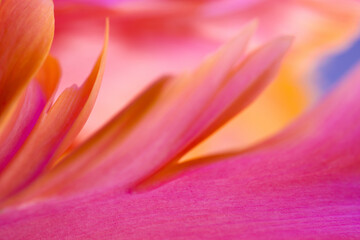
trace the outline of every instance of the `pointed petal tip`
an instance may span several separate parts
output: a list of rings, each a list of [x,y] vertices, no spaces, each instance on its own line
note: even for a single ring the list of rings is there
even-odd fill
[[[105,30],[104,45],[104,51],[106,52],[108,44],[109,39],[110,23],[109,17],[106,17],[105,22]]]

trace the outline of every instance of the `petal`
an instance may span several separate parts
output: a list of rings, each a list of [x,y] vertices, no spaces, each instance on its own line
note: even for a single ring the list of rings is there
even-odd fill
[[[112,147],[114,143],[119,144],[124,140],[137,124],[151,109],[159,99],[159,97],[164,90],[170,84],[170,77],[165,77],[157,81],[136,98],[133,102],[110,121],[106,126],[101,129],[93,136],[79,147],[67,155],[60,161],[55,166],[52,170],[39,177],[34,183],[12,198],[6,203],[7,205],[26,201],[43,192],[52,188],[51,192],[57,192],[58,189],[55,186],[59,183],[64,182],[79,175],[86,170],[94,166],[99,157],[107,153]]]
[[[161,101],[166,103],[147,116],[132,134],[114,151],[110,154],[95,168],[71,183],[70,186],[62,185],[63,189],[78,189],[106,185],[116,185],[120,189],[128,190],[133,185],[152,174],[167,163],[177,160],[192,147],[215,131],[237,113],[250,103],[264,86],[268,83],[272,75],[267,75],[268,72],[272,72],[289,46],[291,40],[287,38],[278,39],[247,58],[241,68],[232,70],[239,74],[227,80],[226,76],[217,75],[218,68],[210,69],[209,74],[196,79],[197,75],[189,78],[189,84],[176,95],[176,91],[181,87],[174,86],[175,92],[169,90]],[[228,97],[223,102],[224,95]],[[219,57],[219,62],[223,63]],[[92,180],[96,178],[96,183]],[[104,171],[108,174],[103,175]]]
[[[50,48],[54,32],[54,24],[53,5],[52,1],[48,0],[21,1],[13,0],[3,0],[0,6],[0,52],[1,50],[0,61],[0,116],[10,107],[11,103],[25,88],[45,60]]]
[[[244,164],[246,169],[239,178],[243,178],[255,184],[258,180],[264,182],[268,179],[271,185],[284,182],[306,183],[314,178],[336,178],[348,174],[357,174],[358,156],[360,152],[356,147],[358,141],[356,136],[360,133],[360,128],[355,124],[360,118],[360,111],[353,109],[359,97],[358,91],[360,72],[360,64],[348,75],[344,84],[336,89],[334,93],[322,101],[316,108],[305,114],[290,126],[275,136],[248,148],[242,150],[193,159],[181,163],[168,165],[142,185],[136,187],[144,190],[152,184],[159,185],[182,173],[199,166],[208,165],[213,162],[228,160],[233,161],[239,161]],[[257,179],[261,175],[264,179]],[[268,184],[262,183],[265,187]]]
[[[99,239],[115,239],[119,237],[129,239],[143,239],[149,237],[159,239],[269,239],[269,235],[274,239],[358,239],[360,235],[360,202],[359,140],[360,128],[358,124],[360,113],[358,106],[360,94],[360,66],[337,91],[284,132],[252,151],[233,154],[216,162],[184,172],[181,177],[155,190],[138,194],[122,194],[115,188],[70,199],[53,199],[46,202],[29,204],[15,209],[8,209],[0,215],[0,236],[6,239],[26,239],[52,238],[55,232],[57,238],[76,239],[88,238]]]
[[[40,115],[46,104],[46,98],[39,85],[36,81],[32,81],[29,85],[26,91],[24,98],[21,102],[19,108],[1,133],[0,143],[2,147],[1,146],[0,153],[0,172],[5,168],[12,158],[21,147],[35,125]]]
[[[38,73],[36,79],[30,83],[21,99],[20,103],[16,106],[17,110],[13,113],[10,120],[3,128],[1,132],[0,141],[1,148],[0,151],[0,172],[2,171],[16,153],[21,147],[31,132],[46,104],[51,104],[50,98],[52,97],[58,84],[60,76],[60,68],[56,60],[49,56],[48,57],[44,64]]]
[[[40,84],[44,93],[49,100],[52,98],[58,86],[60,77],[61,77],[61,71],[60,66],[57,60],[53,57],[49,55],[46,60],[45,62],[39,71],[36,76],[36,79]]]
[[[86,82],[80,88],[73,86],[65,90],[50,109],[44,112],[25,144],[12,160],[0,177],[0,197],[4,198],[15,193],[23,188],[33,181],[48,165],[54,161],[67,149],[81,129],[89,115],[95,101],[100,85],[103,74],[108,35],[108,24],[107,22],[105,41],[103,50]]]
[[[163,127],[163,115],[168,113],[173,107],[172,104],[180,101],[188,91],[192,91],[192,87],[196,87],[197,91],[191,93],[199,102],[196,107],[200,112],[207,102],[217,90],[217,87],[222,84],[223,77],[225,78],[235,61],[239,59],[243,53],[249,38],[254,30],[255,25],[252,23],[246,27],[242,33],[237,38],[221,49],[211,57],[194,73],[195,77],[181,80],[175,80],[180,83],[175,85],[173,80],[173,84],[169,85],[161,98],[157,101],[157,105],[151,109],[152,111],[143,118],[140,124],[132,131],[130,136],[125,139],[120,138],[121,141],[108,144],[102,148],[102,162],[105,162],[105,158],[109,158],[109,154],[113,156],[119,156],[118,152],[113,150],[109,153],[107,149],[131,150],[137,152],[132,145],[138,146],[146,142],[146,135],[150,129],[154,130],[154,127]],[[61,188],[60,192],[65,193],[65,189],[73,191],[73,187],[80,188],[86,188],[92,185],[82,181],[72,180],[80,177],[79,170],[76,170],[76,175],[71,178],[63,174],[62,172],[58,171],[63,175],[58,182],[61,186],[57,187],[49,185],[51,189],[56,189]],[[95,169],[99,168],[99,163],[90,165],[89,163],[93,162],[100,157],[85,153],[80,157],[82,162],[81,168],[92,166],[91,172]],[[132,160],[128,159],[126,163],[119,162],[117,167],[110,161],[106,161],[105,168],[112,165],[113,170],[117,169],[118,173],[116,175],[120,174],[120,169],[127,165],[132,164]],[[108,138],[112,136],[112,132],[96,143],[101,146],[106,142],[110,143]],[[203,91],[206,78],[213,87],[207,91]],[[72,187],[66,187],[64,180],[71,182]],[[128,140],[131,136],[137,143],[132,143]],[[99,135],[104,136],[100,130]],[[137,106],[137,100],[133,105]],[[75,185],[75,181],[81,183]],[[142,152],[144,153],[147,151],[143,149]],[[184,90],[179,92],[179,88]],[[70,160],[65,159],[65,163]],[[191,107],[188,104],[186,108]],[[191,113],[186,116],[192,116]],[[50,182],[48,179],[44,182]],[[186,112],[185,108],[182,112]],[[86,186],[81,186],[85,183]],[[70,159],[74,157],[69,156]],[[128,158],[123,157],[124,160]],[[150,121],[153,125],[149,124]],[[164,102],[166,103],[164,107]]]
[[[260,30],[255,34],[256,43],[284,34],[297,37],[276,80],[245,113],[235,119],[210,139],[192,152],[190,157],[246,146],[257,142],[276,133],[293,120],[309,105],[317,99],[319,93],[313,73],[313,68],[324,54],[339,49],[350,41],[357,31],[360,19],[358,1],[348,0],[342,5],[335,0],[301,0],[280,2],[272,0],[242,1],[120,1],[118,5],[109,7],[91,6],[85,4],[90,1],[84,0],[83,5],[68,7],[57,5],[57,36],[54,43],[53,53],[59,57],[68,80],[75,81],[85,75],[90,64],[89,55],[100,40],[98,32],[103,16],[110,16],[113,28],[110,39],[109,63],[105,72],[105,81],[99,95],[99,99],[92,114],[80,135],[84,139],[104,124],[123,106],[137,94],[139,90],[164,74],[177,74],[185,69],[193,69],[203,57],[238,32],[239,26],[255,18],[260,19]],[[75,63],[79,61],[84,62],[83,67],[79,68]],[[74,55],[74,49],[81,49],[81,53]],[[264,118],[269,119],[265,124],[260,121]],[[101,5],[106,1],[97,1]],[[275,110],[269,115],[269,109]]]
[[[239,55],[243,50],[252,28],[247,27],[235,40],[230,42],[211,57],[193,73],[183,79],[179,79],[169,86],[151,112],[142,119],[124,141],[110,143],[107,136],[99,132],[99,136],[104,137],[97,144],[101,146],[105,143],[109,143],[102,151],[100,156],[84,153],[75,156],[83,161],[82,165],[75,165],[78,170],[71,172],[76,172],[76,176],[68,176],[66,170],[57,171],[59,175],[66,173],[62,177],[50,176],[57,179],[56,185],[49,179],[43,181],[50,192],[58,191],[58,194],[66,194],[77,191],[107,185],[115,185],[125,190],[131,185],[153,173],[169,162],[177,160],[194,145],[210,134],[250,103],[251,101],[268,82],[273,71],[291,42],[290,38],[282,38],[275,40],[251,55],[238,66]],[[69,160],[64,159],[64,165]],[[190,136],[183,135],[191,132]],[[223,101],[224,95],[228,96]],[[182,141],[185,136],[187,141]],[[196,125],[197,129],[191,129]],[[186,103],[182,99],[187,99]],[[61,168],[61,164],[57,167]]]

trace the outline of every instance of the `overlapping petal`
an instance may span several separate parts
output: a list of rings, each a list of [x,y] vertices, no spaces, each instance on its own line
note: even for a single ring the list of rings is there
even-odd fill
[[[16,106],[16,111],[12,113],[11,117],[3,127],[0,136],[0,143],[1,147],[0,152],[0,174],[6,166],[19,150],[33,129],[46,105],[51,104],[51,99],[55,91],[59,81],[60,75],[60,68],[56,60],[49,56],[48,57],[44,64],[38,73],[35,80],[32,81],[27,88],[20,101]]]
[[[43,111],[37,123],[32,130],[23,146],[21,148],[11,160],[0,176],[0,194],[1,198],[5,198],[17,192],[31,183],[34,179],[59,158],[64,151],[70,146],[86,121],[94,104],[100,85],[104,69],[105,54],[107,45],[108,31],[107,27],[105,43],[103,50],[86,82],[79,88],[74,85],[67,89],[65,89],[53,105]],[[53,88],[50,80],[48,88]]]
[[[99,127],[122,106],[144,86],[154,79],[164,74],[176,74],[186,69],[192,68],[210,51],[217,48],[225,39],[237,32],[240,25],[254,18],[259,18],[260,28],[255,37],[258,43],[283,33],[297,36],[294,44],[277,79],[263,95],[241,116],[237,118],[219,133],[216,138],[202,145],[193,155],[200,155],[210,150],[215,151],[220,149],[253,143],[278,131],[293,119],[313,101],[318,92],[313,76],[309,77],[316,62],[327,50],[344,45],[357,29],[359,22],[359,4],[352,0],[347,1],[339,7],[337,1],[301,0],[280,2],[268,1],[115,1],[109,4],[99,0],[98,6],[76,4],[71,6],[71,1],[57,5],[58,28],[53,51],[64,65],[65,75],[72,75],[75,80],[85,73],[79,68],[73,69],[72,59],[82,59],[86,64],[90,51],[100,39],[97,37],[102,16],[107,15],[111,17],[113,30],[110,39],[110,62],[105,73],[105,81],[97,104],[92,115],[81,134],[82,139]],[[75,57],[73,50],[77,45],[81,51]],[[268,121],[264,123],[259,120],[266,117]],[[113,102],[120,103],[115,107],[111,107]],[[272,115],[266,109],[272,109]]]
[[[57,172],[58,176],[50,173],[50,179],[45,177],[41,184],[40,188],[44,188],[53,193],[54,189],[59,194],[79,192],[90,188],[92,191],[98,187],[107,187],[115,184],[119,189],[128,190],[132,185],[158,170],[162,166],[170,162],[177,160],[188,151],[223,125],[252,101],[269,82],[276,70],[280,60],[289,46],[291,39],[286,37],[277,39],[254,52],[239,62],[254,25],[250,25],[237,37],[204,62],[195,72],[183,75],[171,83],[158,102],[126,138],[118,138],[118,142],[110,140],[115,134],[109,131],[105,134],[100,130],[95,138],[101,138],[96,145],[85,143],[79,151],[75,151],[63,160],[57,167],[63,169]],[[101,163],[98,156],[94,155],[94,151],[101,155]],[[122,117],[117,117],[120,128]],[[66,170],[66,166],[72,170]],[[85,147],[88,151],[83,151]]]
[[[0,122],[0,239],[81,239],[85,238],[106,239],[145,239],[205,239],[356,239],[360,238],[360,186],[359,155],[360,111],[357,105],[360,99],[360,66],[348,76],[347,80],[320,104],[282,132],[264,141],[242,150],[187,160],[185,155],[218,130],[256,99],[274,76],[284,55],[292,41],[292,37],[279,37],[259,47],[251,46],[251,51],[245,51],[255,26],[251,23],[236,37],[210,56],[194,71],[162,77],[150,86],[89,139],[71,147],[93,108],[103,74],[108,38],[108,22],[104,47],[90,75],[81,87],[73,86],[65,89],[53,104],[60,74],[58,62],[47,54],[53,25],[49,11],[53,5],[47,1],[21,2],[6,0],[3,5],[0,1],[0,26],[8,23],[16,29],[0,28],[0,50],[9,42],[11,46],[0,58]],[[121,39],[112,54],[117,55],[119,45],[126,43],[125,63],[145,58],[144,52],[151,53],[142,63],[152,63],[154,52],[162,52],[164,59],[153,65],[145,65],[151,70],[142,72],[137,63],[132,71],[151,80],[165,69],[176,72],[181,68],[191,67],[200,55],[218,44],[234,31],[233,26],[246,20],[256,12],[260,17],[260,21],[277,18],[256,34],[256,41],[282,32],[281,28],[289,29],[298,35],[294,48],[280,73],[280,83],[272,94],[286,89],[291,97],[297,84],[288,79],[304,77],[297,71],[308,72],[309,56],[315,61],[329,45],[343,40],[343,36],[353,32],[354,24],[359,23],[358,4],[348,0],[349,6],[339,7],[331,0],[325,5],[323,0],[294,0],[274,5],[274,1],[224,1],[220,4],[215,1],[186,2],[153,0],[149,5],[142,1],[105,1],[95,7],[88,7],[76,18],[62,22],[57,40],[61,47],[66,45],[67,27],[81,28],[88,18],[94,19],[94,30],[99,19],[108,14],[114,21],[116,40]],[[291,26],[307,26],[307,21],[293,25],[292,21],[283,23],[277,13],[288,9],[287,18],[294,14],[313,21],[305,35],[302,28],[291,29]],[[82,3],[96,0],[60,0],[63,4],[59,14],[78,14]],[[178,65],[170,61],[169,51],[179,44],[183,47],[176,50],[181,52]],[[191,50],[199,39],[199,46],[205,47],[192,57],[182,50]],[[25,29],[27,22],[13,20],[22,17],[22,12],[35,29]],[[337,35],[330,29],[322,29],[331,25],[343,30]],[[34,19],[44,20],[44,25],[35,24]],[[25,50],[30,34],[34,40]],[[79,52],[89,52],[85,45]],[[291,100],[289,105],[300,107]],[[55,45],[54,52],[62,50]],[[260,122],[273,121],[260,118]],[[168,63],[158,68],[158,63]]]
[[[360,112],[357,106],[360,94],[360,68],[356,68],[343,85],[288,129],[266,142],[246,151],[215,157],[204,166],[193,167],[182,172],[182,176],[157,189],[139,194],[124,194],[114,188],[66,200],[56,199],[4,212],[0,218],[1,227],[0,235],[6,238],[15,239],[27,238],[32,239],[43,237],[51,238],[55,232],[58,238],[76,239],[83,238],[110,238],[142,239],[150,236],[157,239],[205,239],[269,239],[269,237],[276,239],[359,239],[360,208],[359,167],[359,139],[360,129],[357,123],[360,118]]]
[[[6,117],[4,115],[5,111],[9,111],[19,94],[25,89],[27,85],[34,76],[45,60],[50,49],[54,33],[54,14],[52,1],[48,0],[22,1],[12,0],[2,0],[0,7],[0,49],[1,53],[0,58],[0,115],[3,122]]]

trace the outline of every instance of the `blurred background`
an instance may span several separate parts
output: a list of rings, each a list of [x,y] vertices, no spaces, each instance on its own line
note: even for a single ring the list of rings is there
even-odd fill
[[[324,58],[319,64],[320,79],[320,85],[324,93],[328,92],[330,90],[335,87],[337,82],[341,80],[344,75],[360,61],[360,36],[355,41],[350,43],[348,47],[343,50]]]
[[[56,29],[54,43],[51,53],[59,60],[62,67],[62,81],[58,92],[74,83],[81,84],[87,77],[101,49],[103,41],[105,18],[110,17],[110,33],[109,50],[104,78],[95,107],[78,140],[80,142],[103,125],[148,85],[164,75],[176,75],[193,69],[220,46],[238,33],[245,24],[256,19],[258,23],[258,28],[249,45],[249,52],[277,36],[290,35],[295,37],[294,43],[283,62],[278,75],[272,84],[252,105],[192,152],[189,157],[216,152],[242,148],[259,142],[280,131],[315,104],[339,82],[342,78],[360,59],[360,3],[355,0],[290,0],[286,1],[264,0],[203,0],[199,1],[155,0],[118,1],[114,0],[55,0]]]

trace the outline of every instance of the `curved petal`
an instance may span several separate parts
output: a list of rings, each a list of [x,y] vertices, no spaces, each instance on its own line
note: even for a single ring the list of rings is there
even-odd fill
[[[56,237],[70,239],[88,238],[99,239],[116,239],[120,237],[128,239],[142,239],[150,237],[158,239],[267,239],[271,238],[280,239],[358,239],[360,235],[360,202],[359,140],[360,128],[358,124],[360,117],[360,110],[357,106],[360,99],[360,69],[359,67],[339,89],[285,132],[274,138],[271,143],[245,154],[235,154],[220,161],[184,172],[183,176],[155,190],[138,194],[122,194],[115,188],[91,194],[68,199],[53,199],[46,202],[29,204],[16,209],[9,209],[0,215],[0,236],[6,239],[28,239],[51,238],[55,232]]]
[[[347,0],[343,3],[333,0],[295,0],[278,2],[274,0],[240,1],[232,0],[210,1],[118,1],[116,6],[112,5],[106,7],[85,5],[91,1],[84,0],[82,5],[70,7],[57,7],[57,34],[53,50],[60,59],[65,69],[65,75],[74,76],[74,79],[66,78],[72,81],[79,79],[78,75],[84,75],[89,64],[89,52],[102,40],[98,37],[99,24],[102,16],[110,15],[113,28],[110,39],[109,63],[106,70],[104,83],[99,95],[99,99],[89,120],[80,134],[83,139],[100,127],[134,96],[151,81],[165,74],[176,74],[186,69],[193,69],[205,55],[214,50],[227,39],[238,31],[240,25],[257,17],[260,22],[260,30],[255,34],[256,43],[283,34],[297,36],[277,79],[271,85],[244,114],[235,119],[190,154],[193,157],[234,148],[248,146],[276,133],[293,120],[312,102],[319,92],[312,73],[317,60],[326,52],[335,51],[344,46],[357,33],[360,20],[359,2],[355,0]],[[79,58],[84,63],[82,69],[74,67]],[[83,53],[75,56],[73,49],[79,47]],[[264,118],[269,119],[265,124],[260,120]],[[101,5],[106,1],[96,1]],[[269,108],[273,110],[272,114],[268,113]]]
[[[31,132],[45,106],[51,104],[51,99],[59,82],[60,74],[60,68],[56,60],[49,56],[38,73],[35,80],[32,81],[27,88],[24,95],[16,108],[18,109],[12,114],[11,118],[3,128],[0,135],[0,145],[2,146],[0,149],[0,174],[10,161],[21,147]]]
[[[36,76],[36,79],[40,84],[44,93],[49,101],[53,96],[54,94],[57,89],[61,75],[61,69],[57,59],[49,55],[46,60],[45,62],[38,72]]]
[[[103,185],[117,185],[119,189],[127,190],[133,185],[152,174],[167,163],[177,160],[194,145],[210,134],[250,103],[253,98],[257,95],[261,85],[266,85],[271,75],[266,75],[279,61],[289,46],[291,39],[285,38],[280,38],[261,49],[246,59],[239,69],[228,69],[240,74],[228,79],[224,76],[218,75],[219,68],[210,69],[203,75],[189,75],[189,83],[181,91],[177,92],[180,88],[181,78],[174,87],[168,91],[162,100],[165,104],[149,114],[130,136],[114,151],[103,159],[101,163],[93,169],[68,185],[63,184],[61,192],[90,188]],[[220,96],[228,95],[224,103]],[[219,57],[218,61],[224,63],[223,59]],[[203,126],[197,123],[205,121]],[[228,75],[232,72],[223,72]],[[259,89],[254,88],[256,84]],[[108,173],[103,176],[103,172]]]
[[[18,1],[16,0],[3,0],[0,5],[0,49],[1,53],[0,58],[0,116],[3,117],[2,115],[16,97],[24,90],[26,86],[34,76],[45,60],[49,52],[53,37],[54,31],[54,19],[53,4],[51,0]]]
[[[163,94],[157,104],[137,125],[124,140],[109,142],[108,138],[112,134],[103,135],[100,130],[98,135],[103,138],[96,145],[101,146],[108,142],[103,148],[100,157],[84,152],[79,155],[75,152],[74,156],[69,156],[71,160],[75,156],[83,162],[80,166],[76,164],[76,159],[73,161],[77,167],[76,173],[69,176],[66,167],[73,169],[74,166],[56,166],[62,169],[57,172],[60,177],[55,175],[43,181],[44,185],[39,187],[45,190],[45,194],[67,194],[82,190],[93,190],[100,186],[117,185],[119,189],[127,190],[132,185],[158,170],[162,166],[169,162],[177,160],[193,146],[216,130],[250,103],[251,101],[269,81],[281,58],[289,46],[291,39],[287,38],[280,38],[270,43],[257,51],[238,64],[239,58],[251,33],[252,27],[247,27],[237,38],[230,42],[209,58],[192,74],[187,75],[174,81]],[[183,137],[188,133],[192,134],[184,138],[188,140],[183,142]],[[97,149],[95,144],[90,151]],[[68,161],[65,157],[64,164]],[[50,179],[55,178],[55,182]]]
[[[356,123],[360,118],[360,111],[354,108],[359,97],[358,90],[360,75],[360,64],[347,77],[344,84],[337,88],[335,92],[324,100],[314,109],[307,113],[290,126],[275,136],[255,145],[240,151],[227,152],[227,153],[193,159],[179,163],[174,163],[166,167],[136,188],[141,190],[160,185],[185,172],[192,169],[215,162],[227,160],[231,161],[239,159],[247,167],[252,165],[256,165],[256,169],[251,167],[250,173],[244,172],[242,178],[254,179],[250,176],[258,172],[264,175],[273,182],[280,181],[287,181],[307,182],[306,178],[311,176],[318,177],[329,174],[330,175],[337,173],[341,174],[349,172],[356,174],[357,170],[355,166],[359,165],[358,156],[360,152],[355,146],[359,143],[356,136],[360,133],[360,130]],[[304,175],[302,179],[298,177],[302,174]],[[299,179],[294,179],[295,175]]]
[[[43,112],[41,117],[25,144],[12,160],[0,177],[0,195],[2,199],[19,191],[33,181],[39,174],[62,154],[72,142],[79,132],[87,119],[94,104],[100,85],[103,74],[108,37],[108,21],[107,21],[104,47],[90,75],[83,85],[79,88],[75,85],[65,90],[51,107],[47,111]]]
[[[12,158],[20,148],[25,141],[28,136],[31,132],[37,121],[46,104],[46,98],[38,83],[36,81],[32,81],[28,86],[24,97],[19,106],[17,111],[13,114],[12,118],[4,128],[4,129],[1,133],[0,142],[1,146],[0,153],[0,173],[5,168]]]
[[[21,202],[25,202],[30,199],[51,188],[51,192],[57,192],[58,190],[57,185],[62,182],[69,181],[95,165],[100,158],[115,146],[120,144],[131,132],[136,125],[151,109],[156,103],[164,90],[169,84],[171,79],[169,77],[165,77],[157,81],[136,98],[131,104],[117,115],[112,120],[89,139],[60,160],[52,170],[39,177],[34,183],[12,198],[5,202],[5,205],[13,205]]]

